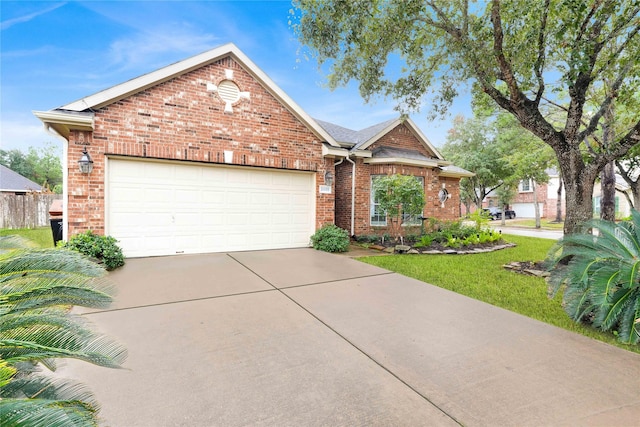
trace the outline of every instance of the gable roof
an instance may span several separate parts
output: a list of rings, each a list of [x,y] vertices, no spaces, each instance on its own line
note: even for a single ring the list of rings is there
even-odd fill
[[[26,192],[35,191],[39,192],[43,190],[41,186],[3,165],[0,165],[0,192]]]
[[[272,95],[287,108],[320,139],[335,147],[340,147],[333,137],[320,126],[305,112],[238,48],[233,43],[229,43],[127,81],[46,112],[34,111],[35,115],[44,122],[45,126],[52,128],[63,137],[68,137],[70,129],[93,130],[93,111],[165,82],[179,76],[218,61],[229,56],[238,63]]]

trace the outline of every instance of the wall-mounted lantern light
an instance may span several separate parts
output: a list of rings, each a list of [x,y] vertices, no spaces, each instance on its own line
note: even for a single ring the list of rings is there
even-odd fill
[[[85,147],[82,153],[82,155],[79,161],[78,160],[79,169],[81,173],[88,174],[92,172],[93,168],[93,161],[87,151],[86,147]]]
[[[332,186],[333,181],[334,177],[331,171],[327,171],[324,175],[324,179],[325,185],[330,186]]]

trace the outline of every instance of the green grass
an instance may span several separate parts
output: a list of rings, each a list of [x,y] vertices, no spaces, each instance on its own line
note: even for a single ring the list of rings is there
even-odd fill
[[[520,274],[504,269],[503,265],[516,261],[540,261],[545,259],[548,251],[555,242],[551,240],[510,235],[505,237],[506,241],[517,243],[516,247],[483,254],[461,255],[396,255],[358,258],[360,261],[387,269],[470,297],[589,337],[632,351],[640,353],[640,345],[630,346],[617,342],[614,335],[598,331],[588,326],[573,322],[561,307],[561,295],[549,300],[545,279]]]
[[[54,247],[53,242],[53,237],[52,232],[50,227],[40,227],[32,229],[0,229],[0,236],[17,235],[29,240],[35,243],[38,247],[45,248],[50,248]]]
[[[545,219],[541,219],[541,229],[558,230],[563,230],[564,224],[563,222],[558,223],[551,220]],[[515,219],[508,222],[509,225],[525,227],[535,228],[535,219]]]

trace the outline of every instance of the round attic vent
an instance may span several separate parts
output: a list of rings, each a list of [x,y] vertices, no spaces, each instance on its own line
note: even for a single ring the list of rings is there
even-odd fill
[[[233,81],[229,80],[223,80],[218,86],[218,94],[220,98],[224,101],[228,103],[233,103],[237,102],[240,98],[240,91],[237,85]]]

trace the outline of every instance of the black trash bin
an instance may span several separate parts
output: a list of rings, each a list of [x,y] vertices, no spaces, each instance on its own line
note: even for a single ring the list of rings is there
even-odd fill
[[[54,200],[51,205],[49,210],[50,218],[50,223],[54,245],[55,247],[59,241],[63,240],[63,223],[62,200]]]

